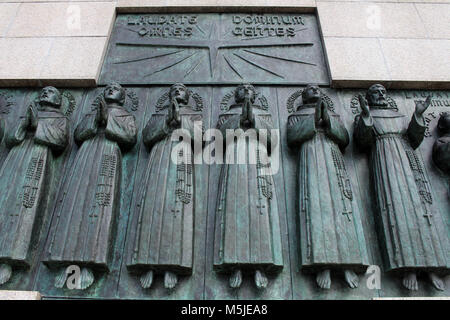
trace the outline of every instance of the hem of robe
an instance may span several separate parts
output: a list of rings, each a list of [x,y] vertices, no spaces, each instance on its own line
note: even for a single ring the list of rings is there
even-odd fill
[[[31,262],[29,258],[23,258],[23,259],[7,257],[0,257],[0,264],[8,264],[8,265],[20,268],[30,268],[32,263]]]
[[[256,270],[261,270],[267,273],[278,273],[282,271],[284,267],[282,264],[268,263],[216,263],[212,266],[214,271],[220,273],[230,273],[236,269],[240,269],[244,273],[254,272]]]
[[[404,267],[392,268],[386,268],[385,272],[391,274],[402,274],[408,272],[419,272],[417,273],[426,272],[431,272],[435,273],[439,275],[450,275],[450,268],[447,266],[433,266],[435,267],[429,266],[402,266]]]
[[[83,267],[90,268],[97,271],[102,272],[108,272],[109,274],[110,270],[108,264],[104,262],[94,262],[78,261],[56,260],[47,260],[42,262],[49,268],[52,269],[58,269],[63,267],[67,267],[71,265],[76,265],[82,268]]]
[[[154,271],[155,273],[160,274],[168,271],[176,273],[180,275],[192,275],[193,271],[192,266],[187,266],[171,264],[152,264],[137,263],[133,264],[127,264],[127,268],[130,273],[138,274],[150,271]]]
[[[305,273],[315,273],[321,270],[325,270],[326,269],[342,271],[347,270],[351,270],[357,273],[365,273],[369,265],[370,264],[358,263],[346,263],[348,264],[342,263],[335,263],[337,264],[329,263],[315,263],[311,264],[307,264],[303,265],[300,267],[302,272]]]

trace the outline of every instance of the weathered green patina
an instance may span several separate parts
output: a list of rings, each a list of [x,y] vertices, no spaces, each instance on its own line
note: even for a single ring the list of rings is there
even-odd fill
[[[11,149],[0,170],[0,184],[4,187],[0,195],[0,285],[8,282],[15,268],[20,267],[30,268],[32,249],[39,237],[41,224],[49,194],[48,189],[52,175],[51,171],[54,153],[59,154],[66,148],[69,142],[69,121],[61,109],[62,101],[61,93],[55,87],[45,87],[41,92],[39,98],[28,106],[24,115],[19,118],[15,128],[7,131],[5,143]]]
[[[366,98],[359,96],[362,112],[355,120],[355,141],[359,148],[370,151],[370,167],[375,194],[376,212],[380,241],[385,261],[386,271],[403,274],[403,285],[410,290],[418,290],[417,272],[426,271],[434,287],[439,290],[444,290],[444,283],[437,275],[442,274],[447,275],[450,265],[448,256],[450,252],[449,239],[440,219],[439,208],[434,201],[435,196],[430,185],[429,178],[421,160],[414,151],[422,142],[426,129],[424,113],[431,103],[431,95],[424,101],[417,100],[414,112],[408,125],[407,117],[388,104],[386,89],[380,85],[373,85],[367,91]]]
[[[91,112],[85,115],[76,128],[74,135],[75,141],[81,145],[65,184],[62,187],[62,198],[55,209],[57,214],[52,223],[52,231],[48,248],[48,258],[44,259],[48,266],[58,268],[58,274],[55,280],[55,286],[61,288],[65,285],[67,277],[66,268],[71,265],[77,265],[83,267],[81,275],[81,288],[85,289],[93,283],[94,277],[92,269],[102,272],[109,272],[110,248],[115,238],[115,232],[119,211],[119,203],[121,188],[121,171],[122,154],[120,148],[128,149],[136,143],[136,131],[135,118],[125,107],[126,94],[125,89],[118,84],[112,83],[105,88],[103,94],[95,101]]]
[[[15,136],[19,122],[24,140],[12,147],[4,138],[0,146],[0,223],[0,261],[4,281],[0,289],[35,290],[47,298],[196,299],[363,299],[398,296],[450,296],[447,246],[450,224],[449,178],[442,168],[447,158],[445,120],[438,131],[438,120],[450,105],[450,91],[390,91],[384,108],[374,108],[368,96],[370,118],[360,97],[366,90],[331,89],[316,18],[313,14],[118,14],[97,89],[61,89],[61,107],[42,111],[38,88],[0,89],[0,112],[6,137]],[[194,120],[202,120],[202,132],[211,128],[232,129],[279,129],[278,145],[267,148],[279,152],[279,171],[269,176],[264,165],[207,164],[204,160],[190,166],[172,163],[169,155],[176,145],[183,146],[179,161],[193,146],[170,141],[175,129],[195,130]],[[436,272],[447,285],[443,292],[435,289],[440,280],[415,282],[409,274],[405,283],[412,291],[403,287],[396,274]],[[381,267],[380,288],[373,288],[367,281],[376,274],[360,275],[358,288],[353,272],[363,271],[367,265]],[[38,171],[29,168],[37,151],[46,156],[40,180],[33,179]],[[13,211],[23,198],[34,187],[36,197],[32,207]],[[69,289],[71,273],[79,266],[82,280],[80,288]],[[28,256],[8,250],[11,238],[18,239]],[[321,102],[307,96],[315,86],[304,87],[311,82],[320,86]],[[4,226],[18,221],[16,214],[24,218],[23,232]],[[412,118],[409,140],[403,139]],[[333,277],[329,290],[322,289],[329,286],[328,269]],[[209,140],[200,149],[207,154]],[[335,277],[334,272],[343,272],[346,277]],[[55,138],[65,143],[48,144]],[[112,80],[121,83],[106,87]],[[422,115],[415,114],[417,103]],[[361,151],[367,146],[370,156]],[[434,162],[431,157],[436,142]]]
[[[175,84],[170,89],[168,97],[169,103],[158,111],[167,108],[168,115],[160,113],[152,115],[143,132],[143,142],[150,151],[150,156],[141,187],[138,191],[139,196],[135,218],[132,225],[135,231],[135,249],[130,253],[131,258],[127,266],[129,271],[137,273],[141,276],[140,281],[143,288],[150,288],[153,282],[154,273],[163,273],[165,286],[168,290],[176,287],[178,274],[185,275],[192,275],[193,261],[194,231],[194,219],[195,209],[193,197],[195,193],[194,162],[194,152],[192,146],[197,136],[202,146],[202,124],[201,107],[194,102],[189,103],[191,93],[183,84]],[[186,130],[179,135],[186,135],[186,140],[180,141],[172,137],[175,130]],[[172,152],[176,152],[176,163],[172,159]]]
[[[331,110],[317,86],[307,86],[302,92],[302,102],[288,119],[287,139],[291,147],[299,150],[297,173],[299,177],[298,182],[298,199],[301,254],[301,267],[303,271],[317,272],[317,282],[320,287],[329,289],[331,284],[330,271],[340,271],[344,273],[346,281],[350,288],[358,287],[358,277],[355,272],[364,273],[368,265],[367,250],[358,205],[354,199],[351,183],[341,151],[347,147],[349,142],[349,135],[338,114]]]
[[[281,271],[283,267],[283,259],[277,190],[273,180],[269,155],[271,149],[276,147],[278,140],[272,138],[274,128],[271,116],[266,106],[255,105],[257,94],[254,87],[249,84],[242,84],[235,91],[235,102],[224,113],[219,116],[218,127],[224,140],[225,148],[224,157],[226,162],[222,165],[217,198],[215,240],[214,269],[218,272],[231,274],[229,281],[230,287],[239,288],[242,283],[242,273],[247,272],[253,276],[256,287],[260,289],[266,288],[268,284],[267,273],[276,273]],[[234,136],[238,139],[236,144]]]

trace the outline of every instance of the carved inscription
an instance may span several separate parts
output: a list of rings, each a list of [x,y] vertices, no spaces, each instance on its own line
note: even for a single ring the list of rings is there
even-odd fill
[[[413,101],[426,99],[430,94],[432,98],[430,105],[430,107],[445,107],[449,108],[450,106],[450,95],[448,92],[438,91],[432,92],[434,91],[405,91],[404,94],[405,98],[409,100],[415,100]]]
[[[237,14],[131,14],[118,16],[113,30],[112,41],[101,76],[100,85],[113,81],[118,81],[123,84],[167,84],[179,81],[192,84],[219,83],[231,83],[235,84],[250,81],[269,83],[284,83],[301,84],[307,80],[322,85],[328,85],[328,78],[325,66],[316,18],[310,14],[257,15]]]
[[[450,108],[450,95],[448,92],[438,91],[405,91],[404,95],[407,100],[412,100],[415,102],[419,100],[422,100],[426,98],[431,94],[432,99],[430,104],[430,108]],[[431,110],[424,114],[424,118],[426,126],[425,137],[431,137],[432,135],[430,128],[430,124],[436,119],[440,117],[444,112],[444,111]],[[435,126],[431,125],[432,129]]]
[[[304,19],[300,16],[292,16],[284,15],[280,16],[266,15],[235,15],[231,17],[234,25],[232,32],[235,36],[243,38],[276,37],[294,37],[297,31],[304,30],[304,28],[298,28],[298,26],[304,26],[305,24]]]
[[[193,26],[197,24],[197,16],[193,15],[146,15],[144,16],[129,16],[127,22],[128,26],[138,26],[142,27],[136,30],[140,36],[154,38],[179,38],[183,39],[192,37],[193,31]]]

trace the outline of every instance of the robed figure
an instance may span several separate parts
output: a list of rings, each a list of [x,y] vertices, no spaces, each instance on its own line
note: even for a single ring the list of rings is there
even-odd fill
[[[229,283],[230,287],[237,288],[241,285],[243,272],[252,274],[257,288],[262,289],[266,287],[268,283],[267,273],[280,272],[283,267],[283,263],[280,226],[276,187],[273,180],[270,163],[269,152],[278,141],[271,137],[273,127],[271,116],[268,112],[255,105],[256,92],[254,87],[249,84],[242,84],[235,91],[235,104],[231,106],[229,110],[219,116],[218,127],[224,139],[226,152],[225,162],[221,169],[217,202],[216,215],[214,271],[230,274]],[[233,135],[237,138],[237,144]]]
[[[347,146],[349,142],[348,133],[338,114],[329,109],[318,86],[309,85],[302,91],[302,103],[288,119],[287,134],[288,143],[291,148],[298,150],[298,211],[300,228],[301,266],[302,271],[315,273],[318,286],[329,290],[331,283],[330,270],[343,272],[345,280],[350,288],[355,288],[359,285],[357,273],[364,273],[368,265],[366,246],[358,205],[354,199],[352,188],[343,157],[342,152]]]
[[[60,155],[69,143],[69,119],[61,112],[62,97],[59,91],[53,87],[45,87],[40,94],[38,104],[32,103],[14,128],[10,128],[6,134],[5,143],[11,149],[0,170],[0,183],[2,187],[0,193],[0,284],[7,282],[10,278],[15,267],[30,267],[31,259],[31,253],[39,234],[42,220],[45,214],[44,210],[48,196],[48,187],[51,181],[51,171],[53,158]]]
[[[431,96],[425,101],[416,101],[415,111],[411,119],[389,107],[385,88],[381,85],[374,85],[369,88],[365,99],[361,94],[359,98],[362,112],[355,120],[355,141],[359,147],[370,153],[370,167],[376,202],[376,219],[387,272],[403,275],[403,286],[410,290],[418,290],[417,272],[427,273],[434,287],[439,290],[444,290],[444,284],[438,275],[448,273],[450,248],[447,235],[444,231],[438,210],[433,203],[435,197],[432,192],[427,174],[420,158],[414,151],[422,142],[426,128],[423,114],[431,102]]]
[[[72,167],[69,172],[62,190],[64,196],[56,209],[56,215],[52,222],[52,231],[46,263],[49,267],[59,268],[55,283],[56,287],[62,288],[66,282],[67,276],[66,267],[70,265],[77,265],[82,268],[79,289],[85,289],[93,283],[94,279],[93,269],[99,272],[109,272],[108,264],[112,249],[120,203],[121,170],[122,156],[121,147],[125,151],[135,144],[137,137],[135,117],[124,108],[124,104],[126,96],[125,89],[116,83],[111,83],[104,90],[103,95],[91,113],[86,114],[75,130],[75,141],[81,146],[77,153]]]
[[[444,112],[438,121],[438,130],[439,138],[434,142],[432,157],[436,166],[449,176],[450,176],[450,112]]]
[[[138,219],[133,254],[127,265],[129,271],[140,276],[140,283],[143,288],[151,287],[155,274],[164,274],[164,284],[167,289],[173,289],[178,281],[178,275],[192,275],[193,262],[195,195],[194,189],[193,146],[196,142],[202,147],[202,115],[189,104],[190,90],[180,83],[176,83],[170,88],[169,97],[168,114],[153,114],[143,132],[143,141],[150,153],[138,197],[137,211]],[[182,142],[177,138],[182,137]]]

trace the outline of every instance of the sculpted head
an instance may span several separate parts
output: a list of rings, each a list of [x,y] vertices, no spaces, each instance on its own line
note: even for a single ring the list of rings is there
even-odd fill
[[[235,99],[236,103],[240,103],[245,101],[245,98],[249,98],[250,102],[254,104],[256,97],[256,91],[253,85],[252,85],[248,83],[244,83],[246,84],[241,84],[236,88],[235,93]]]
[[[318,86],[316,85],[308,84],[304,90],[302,92],[302,98],[303,104],[308,104],[317,102],[321,95],[321,92]]]
[[[113,83],[108,84],[104,90],[103,94],[106,102],[112,103],[113,102],[123,105],[125,101],[125,89],[119,84],[115,82],[111,82]]]
[[[442,134],[446,134],[450,133],[450,112],[444,112],[439,119],[437,127],[438,127],[438,131]]]
[[[171,86],[169,94],[170,95],[170,99],[171,101],[174,97],[176,99],[178,103],[181,103],[187,105],[189,101],[190,93],[188,89],[184,84],[180,83],[175,83],[175,84]]]
[[[58,108],[61,106],[62,100],[60,92],[54,87],[50,86],[47,86],[42,89],[39,97],[39,101],[40,105],[47,105]]]
[[[387,93],[386,89],[383,85],[379,84],[373,84],[368,90],[366,94],[366,98],[368,102],[369,106],[386,106],[388,105],[387,98]]]

